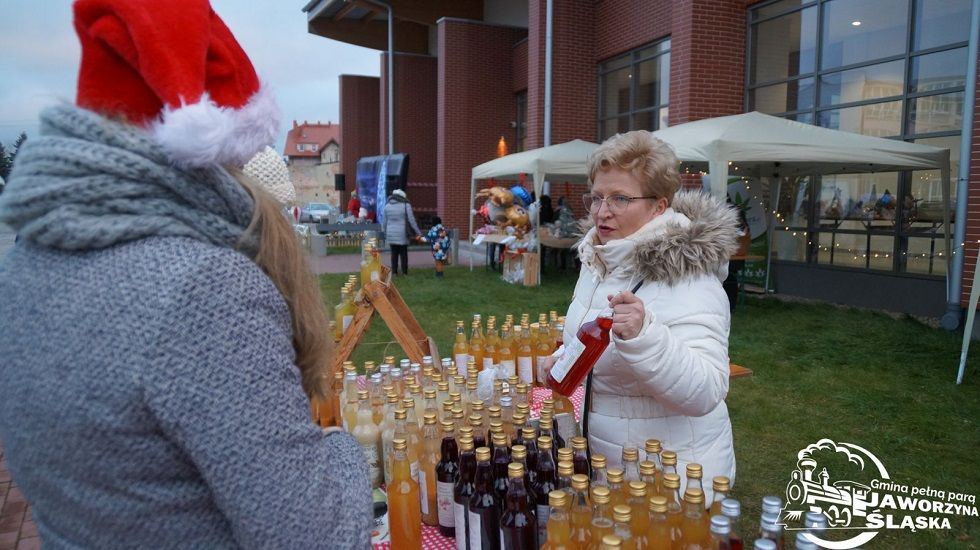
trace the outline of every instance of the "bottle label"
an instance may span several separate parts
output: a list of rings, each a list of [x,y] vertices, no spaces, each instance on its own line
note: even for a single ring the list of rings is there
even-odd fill
[[[382,471],[380,467],[380,458],[376,442],[373,442],[361,445],[365,460],[366,463],[369,469],[369,473],[372,484],[379,484],[381,480],[380,476]]]
[[[516,369],[515,360],[502,360],[500,364],[502,372],[508,377],[513,376],[517,374]]]
[[[470,511],[468,515],[469,525],[469,540],[471,548],[473,549],[481,547],[481,517],[476,513]]]
[[[550,509],[548,505],[536,505],[536,516],[538,524],[538,544],[543,545],[547,540],[547,531],[546,527],[550,516]]]
[[[437,498],[438,516],[439,526],[451,528],[455,526],[455,520],[453,507],[454,503],[453,498],[454,483],[450,482],[437,482]]]
[[[465,373],[468,361],[471,355],[463,353],[465,354],[455,354],[454,356],[457,367],[457,372],[461,375],[465,376]]]
[[[559,413],[554,416],[556,426],[559,433],[566,442],[570,441],[576,434],[576,429],[577,427],[573,413]]]
[[[411,478],[417,482],[419,481],[419,475],[420,469],[418,460],[410,463]]]
[[[454,514],[454,520],[456,527],[455,535],[456,535],[457,550],[469,550],[469,547],[467,543],[468,537],[468,533],[466,527],[467,514],[464,505],[459,503],[454,502],[453,506]]]
[[[533,362],[531,357],[518,357],[518,373],[521,382],[527,383],[529,384],[533,382],[533,373],[532,366]]]
[[[346,332],[352,321],[354,316],[352,315],[344,315],[343,318],[342,323],[343,331]]]
[[[492,356],[487,356],[483,358],[483,369],[489,369],[493,367],[493,360]]]
[[[380,279],[380,272],[378,271],[371,271],[370,274],[370,280],[373,281],[379,281]]]
[[[561,383],[567,375],[571,368],[586,349],[586,346],[577,338],[565,346],[563,355],[558,360],[550,371],[551,376],[556,382]]]
[[[420,469],[419,474],[419,493],[420,497],[421,513],[426,516],[429,513],[428,498],[428,490],[426,480],[426,472]]]

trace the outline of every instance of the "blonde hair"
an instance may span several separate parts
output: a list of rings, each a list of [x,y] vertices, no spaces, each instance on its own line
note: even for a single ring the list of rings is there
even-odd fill
[[[255,205],[253,216],[244,234],[257,236],[259,245],[254,261],[271,280],[280,292],[290,311],[296,365],[300,370],[303,389],[309,397],[326,398],[329,392],[329,373],[333,342],[329,329],[327,313],[317,278],[311,271],[293,229],[281,211],[281,204],[241,170],[229,170],[253,197]]]
[[[615,168],[628,172],[640,182],[643,196],[663,197],[671,204],[675,193],[680,189],[681,184],[678,169],[678,161],[672,148],[666,143],[644,130],[638,130],[612,136],[601,144],[589,157],[588,167],[590,186],[599,172]]]

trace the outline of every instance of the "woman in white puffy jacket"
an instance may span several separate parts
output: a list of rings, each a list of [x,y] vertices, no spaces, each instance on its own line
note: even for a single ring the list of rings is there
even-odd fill
[[[693,461],[702,464],[707,504],[712,501],[711,477],[724,474],[734,481],[735,467],[731,425],[725,401],[729,386],[728,338],[730,323],[729,302],[722,286],[729,256],[737,247],[738,226],[736,212],[722,202],[699,192],[681,192],[676,157],[670,147],[644,130],[614,136],[602,144],[589,159],[591,190],[584,198],[592,226],[578,246],[582,268],[566,318],[564,342],[572,341],[581,325],[596,318],[608,306],[614,310],[610,344],[596,364],[587,388],[587,426],[591,452],[606,455],[610,465],[619,465],[624,444],[642,445],[648,438],[660,439],[664,449],[677,451],[682,494],[686,483],[685,466]],[[635,294],[629,291],[642,282]]]

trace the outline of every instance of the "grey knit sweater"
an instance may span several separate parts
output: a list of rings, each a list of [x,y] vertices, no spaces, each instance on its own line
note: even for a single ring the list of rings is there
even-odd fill
[[[48,235],[55,244],[58,227],[53,221],[20,241],[0,262],[0,429],[12,475],[32,505],[45,548],[185,547],[200,548],[368,548],[372,515],[367,471],[357,443],[345,433],[326,435],[313,424],[294,361],[289,310],[271,280],[244,254],[201,238],[167,235],[125,239],[102,239],[98,245],[76,251],[38,244],[30,235]],[[19,172],[24,178],[41,160],[27,156]],[[28,152],[40,156],[46,140],[42,136]],[[18,194],[16,171],[10,183]]]

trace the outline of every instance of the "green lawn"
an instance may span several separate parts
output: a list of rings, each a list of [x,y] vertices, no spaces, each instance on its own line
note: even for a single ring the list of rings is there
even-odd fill
[[[878,456],[894,481],[902,484],[980,494],[980,426],[980,344],[973,352],[962,387],[954,384],[961,337],[908,319],[896,320],[884,314],[750,297],[734,315],[730,343],[731,360],[754,370],[753,377],[733,380],[728,401],[734,430],[738,473],[734,494],[743,504],[742,534],[757,532],[761,497],[770,493],[783,498],[800,450],[823,438],[860,445]],[[482,269],[449,268],[443,281],[434,280],[432,270],[414,270],[408,277],[396,279],[396,285],[428,334],[434,338],[443,354],[450,352],[455,319],[470,321],[474,313],[498,315],[543,312],[553,309],[565,313],[577,274],[546,273],[542,287],[528,288],[505,284],[498,275]],[[980,518],[950,516],[951,530],[883,531],[864,548],[977,548],[980,537]],[[384,354],[403,355],[378,317],[353,360],[380,360]],[[335,302],[346,275],[322,275],[321,284],[328,302]]]

